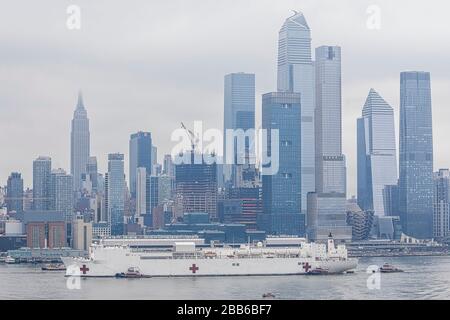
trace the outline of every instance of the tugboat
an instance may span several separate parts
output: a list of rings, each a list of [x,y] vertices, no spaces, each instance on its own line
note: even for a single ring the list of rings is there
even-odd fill
[[[265,293],[261,296],[264,298],[275,298],[275,294],[268,292],[269,293]]]
[[[380,272],[383,273],[391,273],[402,272],[404,271],[394,266],[387,263],[386,263],[381,267],[380,268]]]
[[[141,273],[137,267],[129,267],[127,271],[128,272],[122,273],[124,272],[116,274],[116,278],[142,278],[144,277]]]
[[[42,269],[40,270],[47,271],[64,271],[66,270],[66,266],[65,268],[64,264],[46,264],[40,268]]]
[[[311,275],[322,275],[329,274],[329,270],[325,268],[324,268],[319,267],[315,268],[307,272],[309,273],[306,274]]]

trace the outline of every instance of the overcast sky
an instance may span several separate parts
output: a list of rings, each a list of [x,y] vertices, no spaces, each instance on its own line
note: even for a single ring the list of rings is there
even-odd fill
[[[342,47],[343,102],[343,146],[347,159],[349,196],[356,193],[356,121],[369,90],[373,86],[394,108],[398,133],[399,73],[406,70],[431,71],[432,83],[435,169],[450,166],[449,130],[450,102],[450,4],[446,0],[410,1],[313,0],[309,1],[279,0],[219,0],[103,1],[95,0],[47,1],[3,0],[0,12],[0,185],[4,184],[11,171],[23,173],[26,187],[32,185],[32,161],[39,155],[52,156],[54,168],[70,169],[70,123],[76,103],[77,91],[82,88],[91,128],[91,154],[98,156],[100,172],[107,170],[107,153],[122,152],[128,157],[128,142],[130,133],[142,130],[151,132],[161,160],[164,153],[169,153],[174,144],[170,142],[170,134],[182,122],[191,127],[194,120],[203,120],[207,128],[223,128],[223,75],[239,71],[256,73],[257,116],[260,116],[261,94],[276,90],[276,62],[278,30],[293,9],[303,12],[312,31],[313,48],[322,45],[338,45]],[[66,27],[67,7],[73,3],[81,8],[81,30],[70,30]],[[381,10],[380,30],[367,29],[367,9],[370,5],[377,5]]]

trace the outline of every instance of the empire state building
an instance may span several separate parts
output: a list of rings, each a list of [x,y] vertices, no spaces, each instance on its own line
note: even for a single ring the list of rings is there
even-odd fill
[[[74,190],[77,191],[81,188],[82,173],[86,173],[86,167],[90,154],[90,143],[89,120],[87,117],[87,112],[84,106],[83,100],[81,92],[79,92],[77,104],[72,121],[71,130],[71,173],[73,177],[74,185]]]

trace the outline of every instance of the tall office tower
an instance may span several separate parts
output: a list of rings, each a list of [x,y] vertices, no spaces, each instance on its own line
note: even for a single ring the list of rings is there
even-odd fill
[[[396,149],[394,122],[394,114],[393,109],[374,89],[370,89],[362,111],[362,117],[357,119],[357,156],[358,204],[363,211],[374,211],[376,216],[392,215],[392,206],[389,205],[388,197],[392,196],[393,186],[397,184],[398,177],[397,172]],[[392,199],[396,197],[389,197]]]
[[[432,127],[432,112],[431,99],[430,76],[429,72],[402,72],[400,82],[400,112],[399,191],[399,207],[403,230],[407,235],[417,238],[431,238],[432,234],[433,190],[433,150]]]
[[[86,173],[86,167],[89,159],[90,151],[90,143],[89,120],[87,116],[87,112],[84,105],[81,91],[78,95],[78,100],[72,121],[71,140],[71,173],[73,177],[74,185],[74,190],[76,191],[80,190],[82,175]]]
[[[74,202],[73,204],[74,196],[74,190],[73,177],[69,175],[62,169],[51,170],[50,181],[50,189],[49,193],[50,203],[49,210],[57,211],[63,214],[66,222],[71,223],[73,219],[74,207]]]
[[[164,157],[163,168],[163,174],[167,175],[171,177],[175,177],[175,166],[172,160],[172,156],[170,154],[166,154]]]
[[[175,204],[176,208],[175,216],[182,217],[184,213],[197,212],[208,213],[211,220],[217,220],[217,195],[218,191],[217,184],[217,168],[215,163],[210,164],[204,163],[197,164],[193,163],[176,165],[175,170],[175,189],[176,187]]]
[[[111,235],[122,235],[124,231],[125,190],[124,159],[124,155],[119,153],[108,154],[108,171],[106,175],[105,187],[106,191],[105,199],[105,203],[108,220],[111,228]]]
[[[23,186],[23,180],[20,173],[14,172],[8,177],[7,183],[6,198],[7,213],[14,211],[17,212],[22,212],[23,210],[24,191]]]
[[[299,118],[301,122],[300,144],[301,148],[301,173],[300,177],[301,183],[301,210],[305,215],[307,208],[307,193],[315,191],[315,136],[314,121],[315,99],[314,86],[315,88],[314,74],[315,72],[313,62],[311,58],[311,38],[310,29],[302,13],[296,13],[286,20],[279,32],[278,49],[278,91],[296,92],[301,94],[301,115]]]
[[[28,188],[24,191],[23,196],[23,211],[31,211],[33,208],[33,190],[29,188]]]
[[[159,180],[159,176],[153,176],[147,175],[147,189],[146,187],[147,195],[147,214],[152,214],[154,208],[158,206]]]
[[[174,177],[166,174],[164,174],[158,177],[158,205],[165,204],[171,202],[173,199],[174,183],[175,185]]]
[[[151,151],[151,172],[148,173],[156,176],[155,167],[158,163],[157,158],[157,147],[153,145],[152,144]]]
[[[88,162],[86,168],[86,174],[89,175],[90,179],[92,183],[92,190],[95,194],[96,193],[98,189],[98,170],[97,159],[95,156],[91,156],[90,158],[89,156]]]
[[[50,200],[49,195],[50,189],[51,157],[45,157],[41,156],[33,161],[33,210],[49,210]]]
[[[352,240],[351,227],[347,225],[346,204],[346,169],[345,158],[342,152],[342,121],[341,66],[341,48],[337,46],[322,46],[316,48],[315,77],[316,84],[315,88],[316,98],[315,123],[316,161],[315,166],[316,178],[315,182],[316,191],[308,194],[307,221],[308,239],[316,241],[326,241],[331,233],[336,240]]]
[[[150,132],[140,132],[142,131],[130,135],[129,150],[130,159],[129,166],[129,186],[132,199],[136,197],[136,179],[137,167],[146,168],[147,173],[151,173],[152,167],[152,140]]]
[[[434,189],[433,212],[433,237],[438,238],[448,237],[450,234],[450,184],[449,186],[450,178],[450,171],[447,169],[440,169],[439,171],[434,173]]]
[[[230,129],[234,130],[241,129],[245,132],[249,129],[255,129],[255,74],[242,73],[233,73],[229,74],[224,77],[224,144],[223,157],[225,165],[222,166],[225,181],[232,181],[233,168],[237,167],[227,162],[227,144],[234,143],[234,152],[233,163],[240,163],[244,162],[248,163],[246,156],[253,157],[256,155],[249,154],[250,150],[250,142],[246,136],[244,144],[244,150],[238,150],[237,137],[234,137],[234,141],[227,141],[227,137],[226,130]]]
[[[272,234],[304,235],[305,229],[305,216],[301,210],[301,157],[300,159],[301,149],[300,133],[303,122],[299,121],[301,115],[300,94],[288,92],[265,93],[262,97],[262,128],[267,130],[268,149],[266,153],[274,158],[278,155],[278,171],[271,175],[263,174],[262,179],[263,214],[259,218],[258,224],[260,229]],[[275,150],[275,142],[271,140],[272,130],[278,130],[279,136],[279,150]]]
[[[147,213],[147,190],[146,192],[147,186],[147,171],[145,167],[139,167],[138,169],[137,167],[136,182],[136,215],[143,215]]]

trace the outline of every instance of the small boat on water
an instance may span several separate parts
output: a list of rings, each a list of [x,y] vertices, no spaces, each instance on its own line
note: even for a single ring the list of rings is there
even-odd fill
[[[380,268],[380,272],[383,273],[391,273],[402,272],[404,271],[390,264],[386,263],[381,267]]]
[[[64,271],[66,270],[66,266],[65,268],[64,264],[46,264],[41,267],[41,270],[46,271]]]
[[[15,264],[16,262],[16,260],[10,256],[7,256],[5,259],[5,263],[10,264]]]
[[[319,267],[315,268],[307,272],[309,273],[306,274],[313,275],[322,275],[329,274],[329,270],[325,268],[324,268]]]
[[[116,278],[142,278],[145,276],[141,274],[140,270],[136,267],[129,267],[127,271],[128,272],[122,273],[124,272],[116,274]]]
[[[261,296],[264,298],[275,298],[275,294],[268,292],[269,293],[265,293]]]

